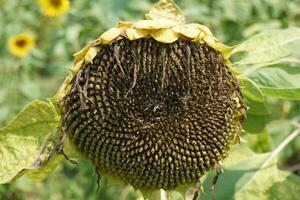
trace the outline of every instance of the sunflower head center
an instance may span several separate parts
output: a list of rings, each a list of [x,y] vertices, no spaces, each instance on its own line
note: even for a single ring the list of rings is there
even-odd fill
[[[16,41],[16,45],[19,47],[24,47],[26,45],[27,41],[24,39],[20,39]]]
[[[58,7],[62,4],[62,0],[50,0],[51,4],[56,7]]]
[[[229,148],[239,133],[241,120],[239,117],[245,107],[237,82],[224,63],[222,55],[205,44],[195,43],[185,40],[178,40],[170,44],[160,43],[149,37],[132,41],[126,39],[118,40],[102,48],[94,58],[92,63],[82,66],[72,83],[72,88],[64,98],[63,119],[63,126],[70,134],[70,139],[97,167],[101,172],[116,175],[135,187],[154,189],[162,188],[169,189],[196,181],[217,162],[221,160],[227,155]],[[241,106],[237,105],[235,98],[238,98]]]

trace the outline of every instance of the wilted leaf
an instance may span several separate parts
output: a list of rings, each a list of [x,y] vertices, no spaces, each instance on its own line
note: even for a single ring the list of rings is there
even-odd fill
[[[0,183],[7,183],[19,177],[19,176],[32,170],[31,174],[38,178],[42,178],[53,169],[55,165],[62,157],[55,157],[55,148],[58,137],[55,130],[58,126],[59,118],[53,106],[43,101],[35,100],[16,116],[16,118],[5,127],[0,130]],[[41,168],[42,169],[38,174],[37,170]],[[46,167],[46,164],[51,167]],[[49,161],[51,161],[49,165]]]

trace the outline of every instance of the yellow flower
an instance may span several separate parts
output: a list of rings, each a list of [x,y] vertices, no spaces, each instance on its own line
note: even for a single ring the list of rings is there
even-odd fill
[[[43,13],[48,16],[51,17],[55,17],[61,15],[65,13],[69,10],[70,3],[69,0],[38,0],[38,4],[39,4],[41,8]]]
[[[10,52],[14,55],[19,57],[23,57],[29,54],[33,46],[34,46],[35,40],[33,36],[25,33],[20,33],[22,34],[19,34],[9,38],[8,43],[8,47]]]

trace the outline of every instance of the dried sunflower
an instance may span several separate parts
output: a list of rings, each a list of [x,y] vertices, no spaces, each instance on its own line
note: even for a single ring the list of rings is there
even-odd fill
[[[186,24],[182,12],[172,0],[161,0],[145,15],[146,19],[135,22],[120,22],[114,27],[105,32],[96,40],[87,46],[75,55],[75,66],[70,69],[72,73],[66,80],[52,100],[62,116],[61,128],[62,132],[62,145],[67,135],[77,149],[85,155],[94,165],[101,175],[107,175],[112,180],[122,181],[129,184],[145,193],[160,189],[169,190],[186,188],[197,183],[201,177],[226,157],[231,146],[239,140],[239,135],[242,129],[241,125],[245,118],[246,108],[240,88],[230,64],[229,57],[232,48],[224,45],[215,38],[207,27],[199,24]]]

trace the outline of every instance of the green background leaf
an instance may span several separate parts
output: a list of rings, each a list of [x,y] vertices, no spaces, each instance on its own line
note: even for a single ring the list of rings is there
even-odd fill
[[[295,66],[285,65],[274,65],[263,68],[249,75],[249,78],[253,80],[258,86],[265,95],[272,96],[278,98],[296,100],[300,99],[300,66]]]
[[[249,109],[247,112],[247,113],[255,115],[267,115],[269,114],[265,104],[265,101],[263,93],[262,93],[260,88],[256,85],[256,83],[249,79],[239,79],[239,82],[241,86],[242,90],[246,103],[249,108]]]
[[[239,82],[241,86],[245,101],[249,109],[247,112],[247,119],[244,125],[244,130],[251,133],[257,133],[262,131],[265,127],[269,114],[265,104],[265,100],[264,96],[262,92],[255,82],[249,79],[243,78],[245,79],[241,78],[240,77]]]
[[[283,30],[271,30],[265,31],[247,40],[234,49],[233,54],[239,52],[245,52],[246,56],[243,58],[235,62],[234,65],[247,73],[257,68],[280,62],[299,62],[300,54],[300,28],[295,27],[291,27]]]
[[[234,146],[230,154],[224,161],[224,171],[219,178],[215,191],[216,196],[216,200],[230,199],[235,200],[243,200],[247,199],[256,200],[273,200],[278,193],[284,194],[281,192],[273,192],[277,190],[299,192],[300,190],[300,178],[287,172],[278,169],[276,163],[276,159],[271,162],[263,169],[261,167],[265,161],[270,157],[270,153],[257,154],[252,152],[245,144]],[[211,199],[210,187],[213,179],[214,173],[210,173],[203,183],[205,192],[200,200],[207,200]],[[284,199],[297,200],[299,193],[295,193],[287,192],[289,193],[284,193],[285,197]]]
[[[296,100],[300,99],[300,65],[299,67],[300,59],[300,28],[295,27],[291,27],[283,30],[277,30],[265,31],[247,40],[233,50],[233,54],[240,53],[240,52],[244,53],[244,57],[238,59],[234,64],[238,70],[242,72],[240,76],[241,78],[246,77],[255,82],[264,95],[270,96],[282,99],[289,99]]]

